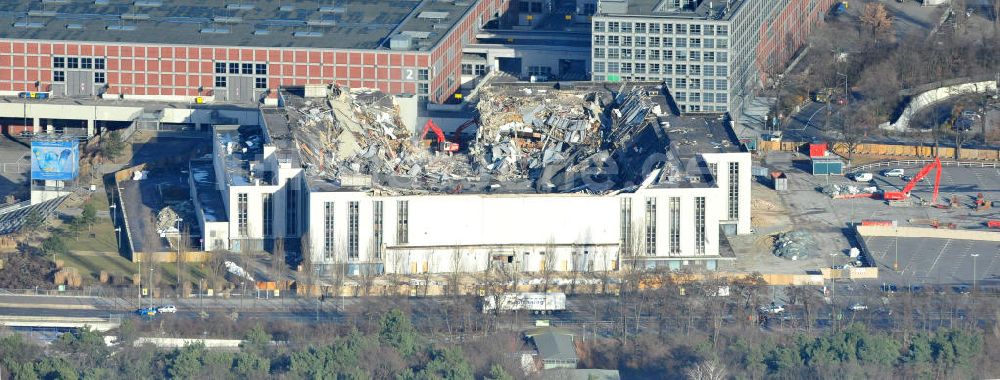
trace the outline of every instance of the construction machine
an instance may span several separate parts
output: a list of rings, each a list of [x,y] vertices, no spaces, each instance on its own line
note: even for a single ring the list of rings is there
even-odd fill
[[[423,141],[426,137],[429,131],[433,131],[436,136],[437,150],[450,153],[459,151],[459,144],[454,143],[447,141],[443,132],[433,121],[432,119],[428,119],[424,127],[420,137],[420,141]]]
[[[982,192],[979,192],[975,201],[975,211],[984,211],[990,209],[992,202],[987,199]]]
[[[452,142],[459,143],[462,141],[462,134],[464,130],[472,126],[478,126],[478,119],[474,118],[467,121],[461,125],[460,125],[453,134]]]
[[[915,185],[930,173],[930,171],[936,169],[936,173],[934,183],[931,204],[936,204],[939,192],[939,187],[942,170],[942,165],[939,158],[935,158],[934,161],[924,166],[905,186],[902,191],[887,191],[883,193],[883,199],[889,201],[895,201],[908,199]]]

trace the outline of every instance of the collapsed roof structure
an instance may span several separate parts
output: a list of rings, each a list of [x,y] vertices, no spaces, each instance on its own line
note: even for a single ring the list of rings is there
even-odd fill
[[[509,86],[489,86],[480,90],[476,134],[470,140],[458,141],[462,149],[455,153],[436,151],[428,141],[419,141],[414,131],[405,126],[390,96],[374,90],[337,90],[319,101],[292,99],[289,106],[295,138],[310,182],[321,189],[334,191],[340,188],[370,188],[390,194],[470,193],[555,193],[572,192],[605,193],[635,186],[656,167],[662,165],[663,157],[650,165],[649,158],[656,153],[662,156],[672,142],[661,133],[650,133],[667,104],[651,100],[659,95],[659,89],[639,86],[623,86],[616,94],[601,88],[551,90]]]

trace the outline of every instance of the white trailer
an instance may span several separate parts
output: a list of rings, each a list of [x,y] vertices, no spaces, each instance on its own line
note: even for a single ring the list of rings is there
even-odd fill
[[[538,314],[550,314],[554,312],[562,311],[566,309],[566,295],[560,292],[552,293],[545,293],[524,292],[520,293],[509,293],[483,297],[482,302],[482,308],[483,314],[497,310],[497,303],[501,312],[518,311],[528,311]]]

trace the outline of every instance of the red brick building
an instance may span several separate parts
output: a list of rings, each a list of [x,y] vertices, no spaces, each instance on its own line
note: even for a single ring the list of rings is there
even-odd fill
[[[484,23],[505,13],[509,0],[479,0],[437,1],[343,0],[333,4],[312,0],[286,2],[267,0],[210,5],[194,0],[105,0],[42,2],[22,0],[8,4],[0,14],[15,22],[0,24],[0,94],[14,96],[24,92],[44,92],[53,97],[88,97],[97,96],[160,100],[192,100],[196,97],[232,102],[255,102],[271,89],[333,83],[354,88],[367,87],[394,94],[404,93],[417,94],[433,102],[443,102],[459,87],[462,50]]]

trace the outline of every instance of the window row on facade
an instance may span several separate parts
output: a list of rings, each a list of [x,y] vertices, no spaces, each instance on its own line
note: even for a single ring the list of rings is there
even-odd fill
[[[650,47],[654,48],[661,47],[721,49],[727,49],[729,44],[728,38],[702,38],[698,37],[694,38],[653,37],[624,35],[608,35],[598,34],[593,36],[593,46],[600,46],[642,47]]]
[[[691,76],[720,77],[716,79],[703,79],[707,81],[711,80],[718,81],[725,84],[728,71],[724,65],[698,65],[633,62],[595,61],[592,65],[593,73],[625,73],[648,74],[676,75]]]
[[[716,36],[727,36],[729,29],[727,25],[712,25],[673,23],[641,22],[617,21],[593,21],[593,31],[597,33],[603,32],[618,33],[657,34],[693,35]]]
[[[631,198],[621,198],[620,203],[620,252],[624,255],[635,256],[639,255],[656,256],[659,242],[657,222],[657,197],[646,197],[644,201],[642,230],[634,230],[632,218],[633,209]],[[667,207],[667,251],[670,256],[681,255],[681,197],[669,197]],[[705,197],[695,197],[695,213],[693,222],[695,227],[695,249],[694,254],[705,254],[706,238],[705,213]],[[635,236],[636,231],[642,233],[641,237]]]
[[[360,201],[349,201],[347,211],[347,239],[346,244],[339,244],[335,231],[337,218],[335,208],[335,202],[323,202],[323,257],[328,260],[336,258],[338,250],[345,250],[348,260],[357,260],[360,256],[360,230]],[[372,232],[371,257],[376,260],[382,258],[384,247],[384,234],[385,228],[384,224],[383,201],[372,201]],[[397,229],[396,244],[404,244],[408,243],[408,201],[397,201]]]
[[[593,59],[620,59],[639,60],[692,62],[723,63],[728,62],[728,53],[723,51],[718,52],[659,49],[605,48],[594,47],[593,50]]]

